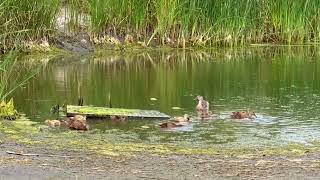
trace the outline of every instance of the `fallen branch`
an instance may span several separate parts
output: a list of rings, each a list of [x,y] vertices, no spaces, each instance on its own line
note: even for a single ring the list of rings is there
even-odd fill
[[[28,153],[18,152],[10,151],[6,151],[7,154],[10,154],[24,156],[39,156],[39,154]]]
[[[50,157],[66,158],[86,158],[83,156],[74,156],[62,155],[46,154],[42,154],[28,153],[18,152],[10,151],[6,151],[7,154],[9,154],[23,156],[35,156]]]
[[[6,151],[7,154],[10,154],[24,156],[43,156],[52,157],[67,158],[75,158],[75,157],[63,155],[51,155],[41,154],[43,155],[39,154],[29,153],[18,152],[10,151]],[[82,156],[79,157],[83,158]]]

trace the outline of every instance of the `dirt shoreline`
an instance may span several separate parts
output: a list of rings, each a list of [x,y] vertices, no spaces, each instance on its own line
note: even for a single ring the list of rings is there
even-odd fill
[[[151,154],[137,153],[132,156],[121,156],[115,157],[86,152],[76,152],[65,149],[61,150],[50,150],[44,147],[29,147],[13,142],[7,142],[0,145],[0,160],[1,164],[0,171],[0,179],[196,179],[288,179],[318,179],[320,176],[320,153],[307,154],[300,156],[264,156],[251,158],[247,157],[242,157],[203,155],[199,155]],[[39,154],[39,156],[24,156],[8,154],[5,151],[13,151]]]

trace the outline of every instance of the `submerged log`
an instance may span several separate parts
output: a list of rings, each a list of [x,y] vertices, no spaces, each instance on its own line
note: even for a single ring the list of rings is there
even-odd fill
[[[79,106],[67,105],[67,116],[74,116],[80,114],[84,115],[89,118],[109,118],[112,116],[117,116],[131,118],[133,119],[138,118],[142,119],[145,118],[164,119],[168,119],[171,117],[170,116],[155,110],[147,110],[133,109],[113,108],[102,107],[84,106]]]

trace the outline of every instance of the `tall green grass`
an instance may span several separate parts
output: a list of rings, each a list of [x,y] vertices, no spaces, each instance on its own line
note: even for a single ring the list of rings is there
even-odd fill
[[[191,45],[240,45],[248,43],[260,43],[269,42],[286,43],[291,44],[295,43],[318,42],[320,37],[319,32],[320,21],[318,21],[319,16],[320,4],[320,0],[236,0],[144,0],[126,0],[122,1],[108,0],[89,0],[90,4],[89,10],[91,19],[91,27],[95,33],[107,33],[115,35],[130,33],[134,35],[140,40],[156,41],[161,44],[172,43],[178,44],[185,41]]]
[[[17,57],[18,57],[16,52],[11,51],[3,57],[0,57],[0,112],[0,119],[7,119],[12,120],[16,119],[19,115],[14,106],[13,99],[8,100],[12,93],[16,90],[24,85],[29,80],[33,77],[38,73],[39,68],[37,68],[33,70],[29,70],[29,72],[25,74],[21,73],[20,68],[16,68],[16,61]]]
[[[136,42],[143,41],[147,44],[171,45],[176,47],[193,46],[233,46],[244,45],[248,43],[283,43],[288,44],[319,43],[320,37],[320,0],[120,0],[65,0],[63,5],[59,0],[5,0],[0,3],[0,47],[4,48],[18,44],[25,39],[38,39],[48,35],[54,28],[58,12],[62,5],[67,7],[70,24],[75,29],[80,26],[81,20],[84,16],[88,21],[85,30],[89,31],[95,37],[112,36],[121,39],[130,34]]]
[[[21,87],[37,74],[39,72],[39,68],[34,68],[33,70],[29,70],[29,72],[25,74],[20,73],[20,69],[16,68],[16,63],[18,56],[16,52],[12,51],[11,51],[3,57],[0,57],[0,102],[7,99],[15,90]]]
[[[41,38],[47,35],[49,31],[52,31],[54,27],[55,21],[54,21],[59,10],[60,0],[4,0],[0,2],[0,48],[5,49],[11,48],[14,46],[19,46],[23,41],[28,40],[33,40]]]

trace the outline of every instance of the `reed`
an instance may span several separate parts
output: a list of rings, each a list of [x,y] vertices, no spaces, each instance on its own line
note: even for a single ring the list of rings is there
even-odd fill
[[[320,37],[320,0],[236,0],[132,0],[64,0],[65,4],[68,8],[71,25],[76,28],[80,27],[82,16],[88,19],[85,25],[92,35],[98,37],[109,36],[125,40],[126,35],[131,35],[136,42],[142,41],[147,44],[168,45],[176,47],[195,46],[241,46],[250,43],[275,43],[294,44],[319,43]],[[0,5],[0,26],[1,48],[5,47],[11,44],[17,44],[24,39],[36,39],[48,35],[54,27],[56,18],[59,10],[60,0],[5,0]]]
[[[150,0],[146,1],[136,0],[127,1],[101,0],[90,0],[90,14],[92,21],[91,25],[96,33],[108,32],[112,29],[113,35],[119,35],[128,33],[132,33],[136,36],[149,41],[155,41],[161,44],[178,44],[185,41],[191,45],[228,45],[232,46],[250,43],[260,43],[271,42],[292,44],[296,43],[300,44],[308,42],[319,42],[319,23],[316,19],[319,17],[320,1],[313,1],[309,0],[305,1],[299,0],[295,1],[289,0],[278,1],[256,0],[194,0]]]
[[[14,46],[21,46],[22,41],[31,40],[42,38],[47,35],[53,28],[55,23],[55,19],[58,11],[59,10],[60,0],[5,0],[0,3],[0,42],[1,40],[0,49],[8,49]]]
[[[32,70],[28,70],[28,73],[24,74],[20,73],[23,68],[22,67],[16,68],[16,61],[18,57],[17,52],[11,51],[4,55],[6,56],[0,57],[0,102],[7,99],[15,90],[23,86],[40,71],[40,67],[34,68]]]

